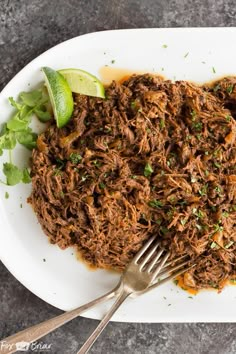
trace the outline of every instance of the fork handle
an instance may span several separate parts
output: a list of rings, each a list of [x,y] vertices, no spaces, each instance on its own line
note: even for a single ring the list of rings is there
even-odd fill
[[[23,341],[30,343],[35,341],[63,325],[72,320],[88,309],[113,297],[114,297],[119,287],[114,288],[114,289],[100,297],[92,301],[73,310],[64,313],[51,319],[45,321],[28,328],[10,336],[0,341],[1,354],[9,354],[17,351],[16,343]]]
[[[131,293],[124,290],[123,290],[117,298],[115,302],[112,306],[108,312],[104,317],[90,336],[86,341],[81,348],[77,353],[78,354],[86,354],[91,347],[105,328],[113,315],[117,310],[120,306]]]

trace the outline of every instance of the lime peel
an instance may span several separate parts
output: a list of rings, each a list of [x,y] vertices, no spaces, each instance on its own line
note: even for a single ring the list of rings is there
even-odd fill
[[[47,87],[54,114],[56,121],[57,127],[60,128],[66,125],[70,119],[72,115],[74,106],[72,93],[70,88],[66,80],[63,75],[56,71],[48,67],[43,67],[42,70],[44,74],[46,87]]]

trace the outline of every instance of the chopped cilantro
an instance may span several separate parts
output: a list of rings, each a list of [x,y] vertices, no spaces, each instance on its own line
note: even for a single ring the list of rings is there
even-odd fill
[[[225,119],[226,119],[227,122],[230,122],[231,120],[231,116],[230,115],[226,115]]]
[[[202,196],[206,196],[207,194],[208,185],[206,184],[207,185],[203,185],[203,187],[199,190],[199,194]]]
[[[215,188],[215,192],[216,191],[218,195],[221,195],[222,189],[220,186],[216,186]]]
[[[165,127],[165,123],[164,119],[161,119],[159,125],[160,125],[160,129],[163,129]]]
[[[192,124],[192,128],[197,131],[201,131],[202,129],[202,123],[200,122],[193,122]]]
[[[157,208],[161,208],[163,205],[163,203],[159,200],[153,199],[155,200],[149,201],[148,205],[149,203],[149,206]]]
[[[165,235],[166,234],[167,234],[169,230],[165,227],[163,226],[161,226],[160,229],[161,234]]]
[[[168,47],[165,43],[164,45],[163,43],[162,48],[167,48]]]
[[[106,186],[102,181],[99,185],[101,189],[105,189],[106,187]]]
[[[213,91],[216,93],[219,89],[220,91],[221,87],[220,84],[217,84],[213,89]]]
[[[200,140],[201,140],[202,136],[201,134],[196,134],[197,139]]]
[[[71,153],[69,159],[73,164],[77,164],[82,160],[82,156],[80,154],[76,153]]]
[[[193,211],[193,214],[199,218],[203,218],[204,217],[204,213],[200,210],[196,209],[198,208],[193,208],[192,213]]]
[[[220,232],[224,231],[223,230],[223,226],[221,225],[218,224],[220,223],[212,225],[214,226],[214,231],[215,233],[219,231]]]
[[[194,110],[193,109],[191,113],[190,111],[190,113],[192,117],[193,122],[194,121],[197,115],[196,111]]]
[[[5,199],[9,199],[9,193],[7,192],[5,192]]]
[[[151,165],[148,163],[145,165],[144,172],[144,176],[147,177],[148,177],[154,172]]]
[[[221,166],[221,164],[215,161],[214,160],[214,165],[216,168],[220,168]]]
[[[65,165],[65,164],[64,160],[60,159],[61,158],[56,158],[57,168],[57,169],[61,170]]]
[[[216,71],[214,67],[213,68],[212,66],[212,71],[215,75]]]
[[[115,62],[114,58],[112,61],[111,59],[111,63],[114,64]]]
[[[187,58],[189,54],[189,52],[187,52],[184,56],[184,58]]]
[[[234,85],[229,85],[226,89],[227,93],[231,94],[234,88]]]

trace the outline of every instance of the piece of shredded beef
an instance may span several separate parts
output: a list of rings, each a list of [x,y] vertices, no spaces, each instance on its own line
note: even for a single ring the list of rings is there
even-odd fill
[[[113,82],[106,90],[106,99],[74,95],[75,105],[73,117],[66,127],[58,129],[54,122],[38,137],[37,147],[32,154],[32,192],[29,199],[44,231],[52,243],[63,249],[76,245],[85,261],[96,267],[122,270],[150,236],[157,235],[164,247],[171,250],[172,258],[186,253],[192,258],[197,258],[197,266],[184,275],[185,285],[197,288],[215,287],[222,288],[227,279],[235,279],[236,259],[236,121],[236,78],[226,78],[218,82],[213,86],[199,86],[183,81],[172,82],[164,80],[159,77],[146,74],[131,77],[123,83]]]

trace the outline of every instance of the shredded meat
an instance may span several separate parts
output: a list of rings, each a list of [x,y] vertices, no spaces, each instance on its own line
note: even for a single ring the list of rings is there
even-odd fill
[[[186,253],[192,258],[197,260],[197,266],[184,275],[185,285],[197,288],[215,287],[222,288],[227,279],[235,279],[236,271],[236,125],[235,118],[236,111],[236,78],[225,78],[212,86],[199,86],[183,81],[172,82],[147,74],[133,76],[123,83],[113,82],[106,90],[106,99],[102,99],[78,95],[74,95],[75,105],[73,117],[68,125],[60,129],[52,122],[45,132],[39,136],[37,149],[32,152],[32,192],[29,200],[45,233],[53,243],[64,249],[72,245],[77,246],[85,262],[97,267],[122,270],[151,235],[157,235],[165,247],[171,250],[172,258]]]

